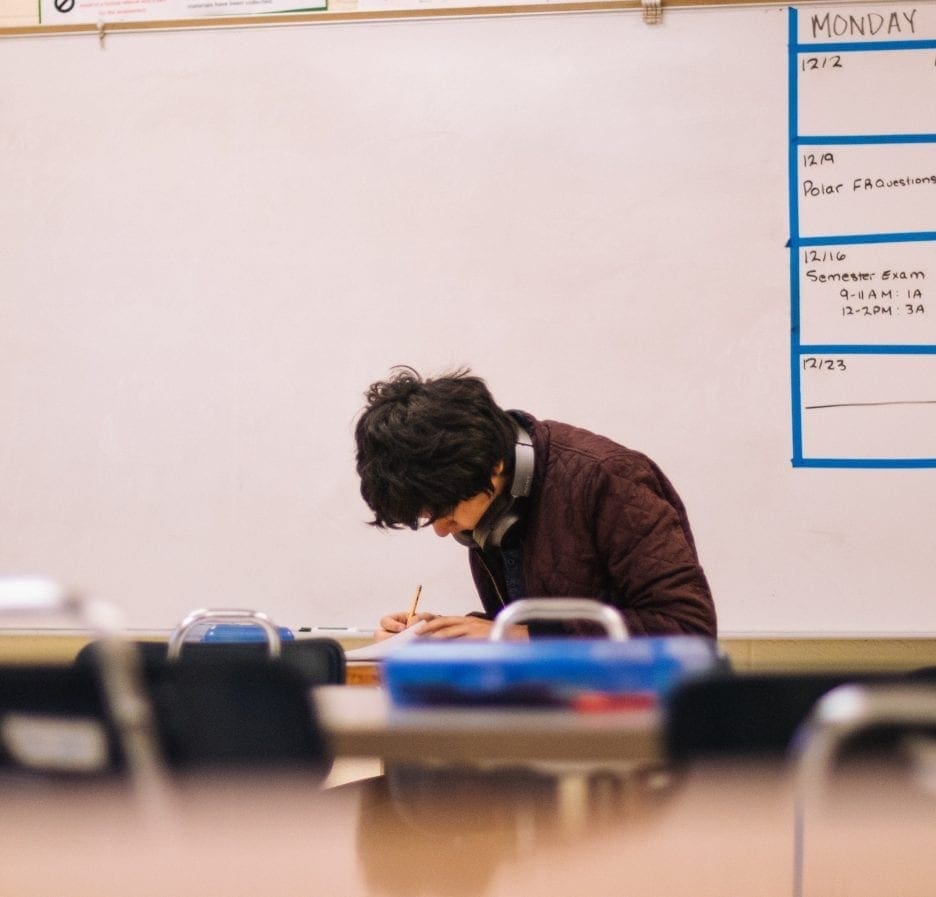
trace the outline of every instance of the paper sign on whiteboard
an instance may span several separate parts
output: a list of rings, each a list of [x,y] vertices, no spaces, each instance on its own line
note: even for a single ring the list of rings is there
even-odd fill
[[[46,25],[81,24],[144,21],[166,21],[215,17],[325,10],[328,0],[236,0],[40,0],[41,22]]]

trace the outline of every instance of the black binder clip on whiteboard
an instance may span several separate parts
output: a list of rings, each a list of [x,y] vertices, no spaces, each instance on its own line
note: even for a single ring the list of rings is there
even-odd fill
[[[506,631],[509,626],[532,620],[553,621],[588,620],[602,625],[612,641],[625,641],[630,637],[622,616],[614,607],[591,599],[538,599],[532,598],[519,600],[508,605],[496,616],[489,637],[491,641],[503,640]]]

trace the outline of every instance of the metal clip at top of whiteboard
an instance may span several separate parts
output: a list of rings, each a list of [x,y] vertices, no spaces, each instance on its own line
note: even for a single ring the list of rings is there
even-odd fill
[[[662,16],[662,0],[641,0],[641,5],[644,22],[651,25],[660,23]]]

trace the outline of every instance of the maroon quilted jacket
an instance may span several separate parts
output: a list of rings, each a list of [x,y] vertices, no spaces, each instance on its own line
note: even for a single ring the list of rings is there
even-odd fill
[[[717,634],[715,609],[707,580],[700,565],[685,508],[673,486],[651,459],[601,436],[559,422],[542,421],[517,413],[532,437],[535,453],[534,483],[516,538],[521,550],[525,597],[570,597],[599,599],[621,610],[631,634]],[[500,552],[470,548],[470,566],[487,617],[493,617],[508,602],[523,595],[508,595]],[[586,634],[596,631],[593,623],[562,624],[567,633]],[[551,631],[546,623],[530,631]]]

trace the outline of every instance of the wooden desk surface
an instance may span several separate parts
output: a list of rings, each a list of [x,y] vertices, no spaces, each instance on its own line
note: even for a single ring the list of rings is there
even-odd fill
[[[307,897],[311,894],[338,897],[561,897],[583,894],[593,897],[727,897],[789,897],[794,891],[793,795],[783,782],[740,769],[726,775],[689,781],[675,793],[622,823],[592,827],[569,838],[552,838],[547,830],[532,838],[525,812],[519,830],[495,790],[469,795],[442,788],[436,799],[401,799],[380,782],[323,794],[294,783],[279,787],[242,781],[198,783],[176,795],[164,819],[147,819],[124,797],[106,790],[13,789],[5,798],[0,823],[0,894],[18,897],[216,897]],[[855,791],[855,803],[829,819],[807,821],[803,896],[837,894],[849,897],[931,897],[936,889],[936,856],[932,850],[932,805],[922,808],[881,800],[879,782]]]
[[[386,692],[378,687],[344,688],[340,686],[324,686],[313,690],[318,712],[337,756],[377,757],[385,761],[462,764],[549,763],[586,763],[611,767],[650,766],[661,763],[663,754],[658,711],[650,710],[580,713],[572,711],[506,708],[488,709],[401,709],[392,707]]]

